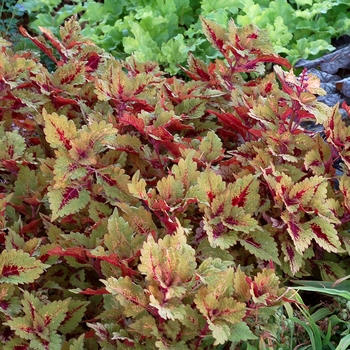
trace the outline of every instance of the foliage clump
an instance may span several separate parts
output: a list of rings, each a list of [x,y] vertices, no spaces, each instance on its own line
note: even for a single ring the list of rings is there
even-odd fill
[[[240,348],[242,342],[273,344],[279,331],[275,324],[276,311],[285,303],[292,302],[292,296],[280,280],[318,274],[325,280],[333,281],[349,273],[349,129],[341,119],[338,109],[328,107],[317,101],[316,96],[324,94],[317,78],[304,71],[296,78],[288,61],[275,53],[266,36],[253,25],[240,28],[230,21],[228,31],[210,20],[202,18],[203,30],[211,44],[224,58],[208,65],[190,54],[186,71],[189,80],[166,76],[155,62],[118,61],[82,36],[78,22],[72,17],[61,29],[61,41],[47,29],[42,29],[44,37],[35,38],[22,30],[57,66],[51,73],[29,52],[15,52],[3,45],[0,58],[1,96],[0,160],[1,296],[0,304],[2,349],[115,349],[140,348],[208,349],[227,344]],[[303,128],[304,121],[313,121],[324,126],[324,137]],[[342,173],[338,174],[334,165],[339,158],[343,162]]]

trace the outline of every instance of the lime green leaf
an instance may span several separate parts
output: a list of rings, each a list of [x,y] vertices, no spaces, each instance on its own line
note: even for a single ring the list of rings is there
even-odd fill
[[[197,179],[200,174],[200,173],[197,169],[197,164],[194,160],[193,162],[194,151],[193,151],[187,155],[185,159],[180,159],[179,163],[174,165],[173,166],[171,170],[171,171],[175,178],[175,180],[181,181],[183,188],[184,188],[186,192],[191,186],[195,186],[197,182]]]
[[[78,339],[74,339],[72,343],[69,347],[69,350],[84,350],[84,339],[85,335],[83,334],[81,335],[80,335]]]
[[[240,341],[255,340],[259,338],[255,335],[253,333],[245,322],[238,322],[230,327],[231,332],[229,337],[228,340],[235,343],[242,342]]]
[[[219,321],[214,323],[209,323],[209,328],[212,332],[212,335],[215,340],[214,345],[223,344],[229,339],[229,334],[230,336],[231,332],[229,325],[224,322]]]
[[[26,283],[31,283],[38,279],[44,271],[44,269],[49,267],[49,265],[43,264],[40,260],[36,260],[33,256],[32,258],[28,253],[23,252],[23,250],[18,250],[13,249],[9,250],[3,250],[0,255],[0,282],[3,283],[19,284]]]
[[[138,333],[141,335],[148,337],[152,337],[158,331],[156,323],[154,317],[153,317],[149,315],[147,316],[143,316],[138,319],[137,319],[129,326],[133,331]]]
[[[133,257],[140,250],[142,245],[146,238],[144,235],[136,234],[133,228],[125,221],[123,217],[119,216],[117,210],[115,210],[108,220],[108,233],[104,237],[104,243],[108,249],[112,253],[116,253],[122,259],[127,259]]]
[[[152,213],[148,210],[141,206],[139,207],[133,207],[125,203],[118,203],[118,207],[122,210],[124,219],[128,222],[136,233],[147,236],[156,234],[157,228],[154,222],[153,223]]]
[[[184,189],[181,181],[180,180],[176,180],[173,176],[168,176],[163,178],[157,182],[157,188],[159,195],[160,198],[165,200],[166,203],[170,206],[174,206],[178,203],[180,199],[184,198]]]
[[[150,296],[150,305],[156,308],[160,317],[166,320],[178,320],[182,321],[186,314],[186,309],[184,304],[179,304],[179,300],[174,298],[166,301],[158,299],[162,299],[157,296],[158,300],[152,293]],[[178,288],[176,292],[179,295],[180,288]],[[185,288],[182,288],[183,294],[186,292]],[[159,293],[154,293],[155,295]]]
[[[214,161],[217,161],[220,156],[224,153],[224,151],[222,147],[223,145],[220,139],[213,131],[209,131],[206,136],[202,139],[198,149],[201,154],[200,158],[203,162],[210,163]]]

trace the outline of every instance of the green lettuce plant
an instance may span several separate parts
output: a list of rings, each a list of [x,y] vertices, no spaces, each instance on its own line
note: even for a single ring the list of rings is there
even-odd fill
[[[132,54],[141,62],[157,60],[167,72],[173,74],[180,73],[179,64],[183,65],[187,61],[188,53],[192,52],[207,63],[220,55],[207,42],[201,30],[199,15],[212,20],[226,28],[231,17],[240,25],[254,24],[267,31],[275,50],[286,57],[292,63],[301,58],[312,58],[333,50],[331,39],[350,32],[350,19],[346,16],[349,6],[348,1],[334,0],[305,0],[294,1],[276,0],[272,1],[260,0],[218,0],[204,0],[200,1],[186,0],[153,1],[107,0],[102,3],[91,0],[84,2],[77,0],[71,5],[65,4],[58,0],[29,1],[23,0],[19,3],[27,10],[30,20],[29,28],[39,33],[39,27],[49,28],[55,35],[59,35],[59,28],[70,15],[79,14],[79,22],[84,27],[82,33],[90,38],[95,43],[112,54],[117,58],[124,59]]]
[[[319,80],[305,71],[296,77],[288,61],[276,54],[266,35],[253,25],[239,27],[231,20],[227,30],[209,19],[201,18],[204,35],[223,58],[207,64],[193,55],[189,56],[185,79],[168,75],[154,62],[139,62],[133,57],[126,61],[117,60],[82,35],[80,26],[73,16],[60,30],[60,41],[49,29],[41,28],[43,37],[33,37],[22,27],[21,32],[43,51],[55,64],[55,70],[48,71],[31,52],[15,52],[4,41],[0,58],[1,95],[0,160],[0,289],[1,345],[4,350],[19,349],[210,349],[229,346],[236,349],[273,347],[281,333],[276,324],[281,306],[294,303],[293,294],[287,287],[289,279],[319,274],[326,281],[348,275],[349,181],[349,132],[336,108],[328,107],[317,101],[316,96],[326,93],[319,87]],[[325,138],[303,128],[302,123],[309,120],[323,124]],[[341,158],[344,171],[339,176],[333,164]]]

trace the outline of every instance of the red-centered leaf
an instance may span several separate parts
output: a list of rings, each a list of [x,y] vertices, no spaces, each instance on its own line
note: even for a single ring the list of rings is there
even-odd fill
[[[229,127],[229,128],[238,132],[243,136],[245,136],[249,132],[250,128],[244,125],[240,119],[229,113],[222,112],[222,113],[217,112],[212,110],[208,110],[207,112],[216,115],[220,121],[224,124],[225,127]]]
[[[259,197],[257,193],[258,191],[258,183],[256,179],[252,176],[248,176],[238,180],[229,188],[233,190],[232,198],[231,202],[232,206],[237,206],[245,209],[246,213],[248,211],[246,207],[247,203],[251,197],[259,202]]]
[[[20,26],[19,29],[22,35],[28,38],[40,49],[51,59],[58,65],[58,62],[51,48],[37,39],[37,38],[32,37],[26,30],[23,26]]]
[[[71,140],[77,136],[76,126],[72,120],[68,120],[66,116],[55,113],[49,114],[44,108],[43,112],[43,116],[45,121],[45,125],[44,132],[46,136],[46,140],[50,143],[51,147],[56,148],[64,148],[69,151],[72,147]]]
[[[211,76],[208,72],[207,66],[206,66],[204,62],[194,57],[192,53],[190,53],[189,56],[188,60],[188,64],[190,68],[190,70],[187,69],[181,66],[180,66],[193,80],[210,81],[212,77]]]
[[[18,266],[14,265],[5,265],[2,270],[1,275],[4,277],[15,276],[19,276],[20,274],[20,272]]]
[[[191,125],[186,125],[182,123],[181,122],[181,121],[177,119],[172,118],[163,126],[169,131],[174,131],[191,130],[195,130],[195,128]]]
[[[55,95],[54,98],[55,102],[58,102],[59,106],[62,106],[70,104],[73,105],[78,105],[78,102],[75,100],[68,98],[60,96]]]
[[[25,234],[34,232],[35,233],[37,232],[38,228],[42,221],[41,217],[40,219],[34,220],[29,223],[30,224],[24,225],[21,229],[20,234],[23,235]]]
[[[152,124],[151,126],[146,127],[146,134],[159,141],[172,141],[174,138],[172,134],[162,126],[156,127],[155,128]]]
[[[302,256],[295,251],[295,249],[289,242],[285,241],[286,242],[283,242],[281,246],[282,250],[285,255],[285,261],[287,262],[288,266],[294,276],[299,270],[300,270],[303,264],[303,260]]]
[[[274,55],[270,54],[272,55],[259,55],[257,59],[252,60],[245,64],[239,67],[240,68],[238,71],[246,72],[253,69],[258,63],[262,62],[267,63],[267,62],[274,63],[279,65],[284,66],[289,69],[293,68],[292,67],[289,61],[286,59],[282,57]]]
[[[202,24],[203,31],[207,38],[213,46],[221,52],[223,53],[224,49],[224,45],[226,40],[226,30],[211,20],[200,17]]]
[[[104,288],[102,288],[94,290],[90,288],[85,289],[87,290],[83,290],[79,292],[79,294],[88,295],[98,295],[111,294]]]
[[[71,201],[74,199],[80,198],[79,197],[79,192],[77,188],[66,188],[64,192],[62,194],[62,200],[58,210],[60,210],[64,207]]]
[[[94,71],[97,69],[98,65],[101,60],[101,58],[97,53],[93,52],[90,52],[88,56],[86,66],[86,71]]]
[[[320,217],[317,217],[307,224],[312,233],[317,244],[327,251],[329,252],[333,252],[337,253],[340,248],[341,244],[339,239],[337,230],[335,229],[334,225],[328,222],[324,219]]]
[[[129,267],[122,261],[120,259],[118,255],[116,254],[111,254],[107,256],[99,255],[92,254],[89,250],[86,253],[88,257],[89,257],[100,260],[100,261],[104,261],[114,266],[120,267],[122,274],[123,277],[137,275],[138,273],[139,272],[135,271]]]
[[[323,261],[325,260],[317,261],[316,259],[315,263],[319,266],[322,281],[328,281],[335,282],[341,278],[344,278],[346,274],[345,273],[341,266],[338,262],[330,261]]]
[[[64,62],[67,62],[68,58],[68,54],[66,49],[62,44],[53,34],[49,29],[38,26],[40,27],[38,27],[40,30],[44,35],[51,43],[56,49],[59,53]]]
[[[137,130],[143,135],[145,135],[145,124],[143,120],[134,116],[134,115],[124,112],[122,116],[119,121],[121,125],[125,126],[130,125],[134,127]]]
[[[4,168],[14,174],[19,172],[19,168],[15,160],[9,159],[11,160],[1,160],[1,164],[5,167]]]
[[[312,235],[305,225],[300,223],[299,220],[300,219],[298,214],[294,214],[284,211],[281,216],[282,220],[287,224],[287,230],[294,243],[296,251],[301,254],[308,248],[310,244],[312,239]]]
[[[84,248],[80,247],[68,248],[64,250],[59,246],[56,247],[47,251],[47,254],[51,256],[52,255],[56,255],[64,257],[65,256],[69,256],[75,258],[78,262],[83,264],[89,262],[89,259],[87,255],[87,250]]]

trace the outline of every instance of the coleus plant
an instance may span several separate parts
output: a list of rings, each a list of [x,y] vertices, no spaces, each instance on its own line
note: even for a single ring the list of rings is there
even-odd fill
[[[3,39],[0,57],[1,97],[0,160],[1,182],[0,287],[1,341],[3,349],[209,349],[228,344],[233,348],[242,348],[242,342],[273,345],[276,330],[273,316],[282,304],[294,300],[280,280],[319,274],[324,280],[334,280],[348,273],[350,201],[349,186],[349,129],[341,119],[337,109],[328,107],[317,101],[316,96],[324,94],[317,78],[304,71],[296,78],[288,61],[275,54],[265,35],[252,25],[240,29],[231,20],[228,31],[208,19],[202,19],[203,30],[209,41],[225,58],[207,65],[190,54],[185,70],[189,80],[166,76],[155,62],[117,61],[81,35],[79,26],[73,16],[62,28],[60,41],[47,29],[41,28],[43,37],[33,38],[22,28],[22,34],[31,40],[56,64],[56,70],[50,73],[31,52],[13,52]],[[301,127],[308,120],[324,125],[324,137]],[[336,172],[335,162],[341,160],[343,168],[340,175]]]

